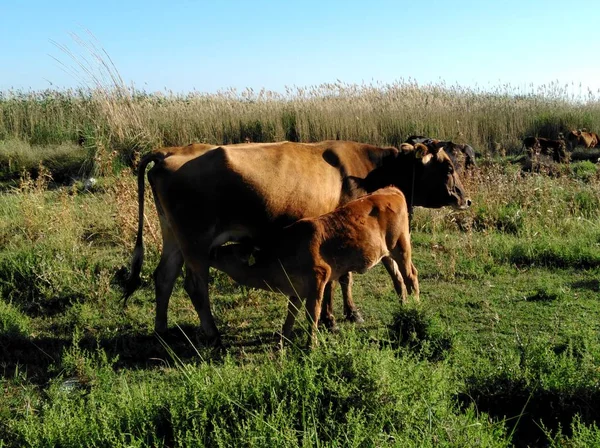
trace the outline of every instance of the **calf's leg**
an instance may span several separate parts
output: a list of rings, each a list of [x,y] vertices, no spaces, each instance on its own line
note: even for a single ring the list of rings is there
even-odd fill
[[[412,293],[417,301],[419,300],[419,291],[418,272],[412,262],[411,255],[410,235],[405,231],[400,238],[395,248],[391,252],[391,256],[396,263],[400,271],[408,293]]]
[[[393,258],[387,256],[382,258],[382,262],[393,282],[394,288],[397,294],[401,299],[402,303],[406,303],[407,299],[407,290],[397,263],[395,262]]]
[[[317,346],[317,338],[318,322],[321,311],[321,307],[325,288],[329,280],[331,273],[330,269],[327,267],[317,267],[315,270],[315,279],[314,286],[309,289],[305,305],[306,307],[306,314],[309,325],[309,333],[307,343],[308,348]]]
[[[364,319],[359,311],[353,301],[351,289],[353,281],[352,280],[352,274],[353,273],[349,272],[343,275],[339,278],[339,282],[341,287],[343,299],[344,307],[344,314],[345,318],[351,322],[360,323],[364,323]]]
[[[329,281],[325,288],[322,305],[321,314],[319,321],[330,331],[337,331],[338,329],[333,312],[333,292],[335,284],[335,281]]]

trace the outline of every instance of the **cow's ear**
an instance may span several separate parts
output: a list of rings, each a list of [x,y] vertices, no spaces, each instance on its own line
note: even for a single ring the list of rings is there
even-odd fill
[[[429,152],[429,150],[427,146],[421,143],[418,143],[414,145],[415,153],[415,158],[421,159],[425,157]]]
[[[430,145],[428,145],[431,154],[436,155],[439,151],[441,149],[445,148],[446,144],[447,143],[443,141],[433,140]]]

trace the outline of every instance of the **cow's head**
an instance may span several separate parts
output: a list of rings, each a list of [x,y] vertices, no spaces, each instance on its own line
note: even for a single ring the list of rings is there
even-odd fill
[[[457,209],[467,209],[471,203],[451,159],[443,149],[444,143],[433,140],[425,144],[417,143],[414,148],[413,192],[412,205],[416,205],[431,208],[437,208],[445,206],[451,206]],[[412,198],[407,198],[410,204]]]

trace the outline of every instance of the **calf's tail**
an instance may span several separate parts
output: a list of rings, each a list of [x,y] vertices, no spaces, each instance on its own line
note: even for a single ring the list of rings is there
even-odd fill
[[[143,237],[144,217],[145,175],[147,165],[151,162],[159,162],[164,160],[165,154],[155,151],[141,158],[138,169],[138,201],[139,205],[138,228],[135,246],[132,257],[130,274],[125,283],[123,297],[123,305],[125,306],[129,297],[138,289],[141,284],[141,279],[140,275],[143,263],[144,255]]]

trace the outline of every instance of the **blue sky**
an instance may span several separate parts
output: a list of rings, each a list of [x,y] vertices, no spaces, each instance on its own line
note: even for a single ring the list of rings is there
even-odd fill
[[[111,0],[95,1],[1,0],[0,5],[0,90],[15,88],[23,90],[78,86],[78,80],[64,71],[53,57],[72,67],[73,61],[50,41],[55,41],[85,55],[69,34],[74,33],[87,39],[86,30],[90,30],[112,59],[124,80],[148,91],[165,90],[214,92],[227,87],[281,90],[286,86],[306,86],[339,80],[349,83],[378,81],[386,83],[402,78],[411,78],[420,83],[444,81],[448,84],[485,87],[509,83],[517,88],[557,81],[562,84],[573,83],[575,91],[589,87],[595,92],[600,88],[600,40],[597,23],[600,6],[596,0],[556,1],[552,0],[406,1],[368,0],[326,1],[305,0],[301,1],[230,0],[198,1]]]

